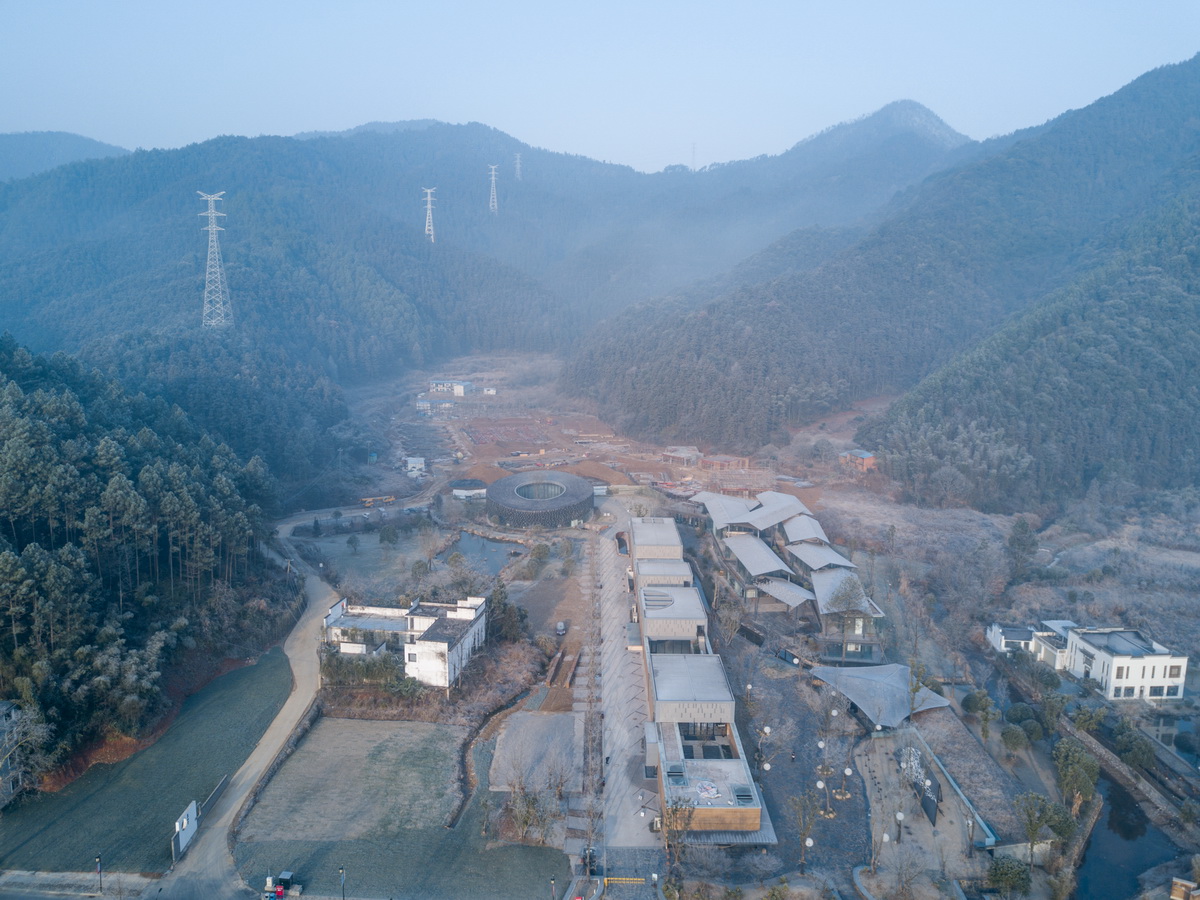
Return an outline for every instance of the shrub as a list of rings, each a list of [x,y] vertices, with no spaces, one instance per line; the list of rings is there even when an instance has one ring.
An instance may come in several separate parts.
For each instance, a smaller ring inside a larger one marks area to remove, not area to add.
[[[1011,753],[1015,753],[1023,749],[1028,745],[1029,741],[1028,737],[1025,731],[1021,726],[1010,724],[1004,726],[1001,732],[1001,739],[1005,747]]]
[[[1005,720],[1010,723],[1018,725],[1034,718],[1035,714],[1033,710],[1028,704],[1022,703],[1014,703],[1005,713]]]
[[[1031,876],[1028,867],[1020,861],[1012,857],[1001,856],[994,858],[988,869],[988,881],[990,885],[1004,892],[1006,896],[1011,896],[1014,891],[1023,895],[1028,894],[1031,887]]]
[[[1025,733],[1031,743],[1043,739],[1044,733],[1041,724],[1035,719],[1027,719],[1019,725]]]

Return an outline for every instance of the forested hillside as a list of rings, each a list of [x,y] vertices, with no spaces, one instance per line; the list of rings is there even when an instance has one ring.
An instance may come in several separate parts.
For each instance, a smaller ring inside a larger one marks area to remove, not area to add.
[[[896,192],[940,165],[966,141],[917,104],[902,103],[802,142],[785,154],[694,172],[673,170],[655,175],[532,148],[483,125],[452,126],[431,122],[368,126],[340,136],[293,138],[221,138],[173,151],[150,151],[63,167],[0,187],[0,303],[6,329],[35,350],[73,352],[133,387],[177,404],[243,456],[262,455],[279,477],[295,484],[318,473],[336,451],[327,430],[344,415],[339,386],[392,375],[457,354],[502,349],[547,351],[568,348],[590,322],[618,304],[713,273],[800,225],[809,225],[810,240],[775,254],[766,265],[782,272],[812,265],[846,243],[845,231],[816,230],[812,221],[853,222],[868,216]],[[206,245],[198,191],[224,190],[222,245],[236,326],[218,335],[200,333]],[[421,187],[436,187],[434,244],[425,237]],[[487,164],[502,164],[497,215],[487,211]],[[522,154],[522,180],[512,177],[516,153]]]
[[[1137,223],[1122,243],[1124,252],[1115,261],[1090,274],[921,383],[879,420],[860,429],[859,440],[885,458],[888,471],[921,501],[939,504],[967,503],[1004,510],[1024,509],[1066,496],[1080,496],[1094,483],[1124,483],[1145,488],[1177,488],[1200,483],[1200,198],[1200,156],[1171,179],[1176,194],[1163,210]]]
[[[0,134],[0,180],[24,178],[59,166],[78,161],[125,155],[128,150],[75,134],[64,132],[27,132],[21,133]]]
[[[634,435],[749,449],[786,438],[786,427],[873,393],[903,391],[973,344],[1015,312],[1023,310],[1111,256],[1132,220],[1170,198],[1179,166],[1200,149],[1200,58],[1151,72],[1086,109],[1070,112],[1014,142],[996,142],[994,155],[936,175],[893,201],[890,217],[859,244],[813,271],[787,275],[733,292],[693,310],[681,311],[678,302],[635,309],[595,332],[573,357],[567,372],[568,385],[595,398],[605,417]]]
[[[15,699],[48,728],[34,755],[40,765],[58,762],[82,744],[112,732],[135,735],[154,723],[165,707],[164,674],[169,664],[191,648],[218,658],[270,635],[291,603],[292,591],[263,580],[254,542],[263,529],[258,499],[267,493],[269,476],[261,459],[243,463],[164,402],[126,395],[116,383],[88,374],[68,357],[34,357],[5,335],[0,344],[0,696]]]

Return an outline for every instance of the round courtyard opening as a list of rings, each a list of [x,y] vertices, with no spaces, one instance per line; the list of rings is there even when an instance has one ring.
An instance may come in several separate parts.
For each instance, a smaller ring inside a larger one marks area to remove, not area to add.
[[[590,517],[594,508],[594,487],[586,479],[568,473],[539,471],[517,474],[498,480],[487,488],[486,501],[487,515],[505,525],[525,528],[537,526],[547,528],[566,527],[577,521],[584,521]]]

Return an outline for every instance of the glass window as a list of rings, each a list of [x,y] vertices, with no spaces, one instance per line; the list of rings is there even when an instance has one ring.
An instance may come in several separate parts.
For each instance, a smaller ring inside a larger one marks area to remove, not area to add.
[[[1164,687],[1160,685],[1155,686],[1150,686],[1149,691],[1149,697],[1164,697]]]
[[[1135,693],[1134,687],[1124,687],[1124,697],[1129,698],[1134,697]]]
[[[408,653],[408,662],[417,662],[417,653]]]
[[[1181,666],[1170,666],[1168,672],[1168,677],[1173,678],[1179,678],[1181,674]]]
[[[1116,680],[1120,680],[1124,679],[1125,675],[1126,667],[1120,666],[1116,668],[1115,677]]]
[[[1171,697],[1175,697],[1179,696],[1179,685],[1171,685],[1166,687],[1166,696]]]

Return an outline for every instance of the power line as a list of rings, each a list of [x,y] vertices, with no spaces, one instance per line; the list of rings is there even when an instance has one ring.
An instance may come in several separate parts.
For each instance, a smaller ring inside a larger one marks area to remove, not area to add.
[[[225,327],[233,325],[233,318],[228,289],[219,245],[218,232],[225,229],[216,224],[216,218],[226,214],[216,211],[215,203],[223,197],[224,191],[212,195],[196,191],[208,204],[208,210],[199,214],[208,217],[208,225],[201,229],[209,232],[208,250],[202,321],[203,327]]]
[[[426,217],[425,234],[428,236],[431,243],[435,243],[435,236],[433,222],[433,194],[437,188],[423,188],[426,198]]]

